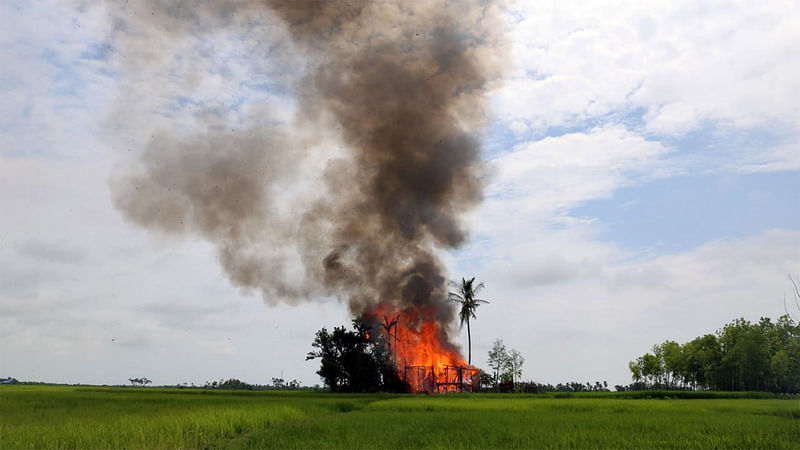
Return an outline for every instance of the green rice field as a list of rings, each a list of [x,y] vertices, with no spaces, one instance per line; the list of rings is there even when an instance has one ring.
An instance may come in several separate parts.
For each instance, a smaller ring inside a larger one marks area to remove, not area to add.
[[[682,399],[668,398],[624,398],[618,395],[565,396],[472,394],[419,396],[380,394],[347,395],[312,392],[238,391],[209,391],[189,389],[68,387],[64,386],[1,386],[0,391],[0,449],[65,448],[517,448],[800,448],[800,402],[796,399],[707,398]]]

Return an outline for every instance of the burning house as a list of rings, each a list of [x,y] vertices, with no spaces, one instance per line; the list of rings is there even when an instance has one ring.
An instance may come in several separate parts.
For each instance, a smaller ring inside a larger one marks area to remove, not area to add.
[[[460,392],[472,392],[478,390],[480,383],[479,373],[478,369],[467,366],[453,366],[447,365],[442,367],[430,366],[405,366],[403,369],[403,379],[408,385],[412,392],[433,392],[437,393]]]
[[[467,364],[453,345],[449,344],[435,320],[425,317],[425,310],[417,311],[411,310],[391,315],[384,315],[382,325],[383,339],[399,379],[406,383],[411,392],[443,393],[450,392],[471,392],[479,388],[479,370]],[[386,309],[377,308],[366,317],[374,322]]]

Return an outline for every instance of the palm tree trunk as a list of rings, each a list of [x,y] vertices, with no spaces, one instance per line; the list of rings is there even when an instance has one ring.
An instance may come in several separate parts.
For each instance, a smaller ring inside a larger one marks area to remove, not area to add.
[[[471,367],[471,340],[470,323],[469,319],[467,319],[468,339],[468,363]]]

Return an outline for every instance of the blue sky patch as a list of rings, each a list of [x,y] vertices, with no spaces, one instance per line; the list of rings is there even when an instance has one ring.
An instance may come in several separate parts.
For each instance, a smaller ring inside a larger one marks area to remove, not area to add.
[[[603,239],[615,242],[627,249],[662,252],[666,253],[687,250],[711,240],[727,238],[739,238],[759,233],[767,229],[794,229],[800,221],[800,183],[800,175],[796,170],[770,173],[694,175],[682,176],[659,180],[633,187],[619,189],[611,199],[595,200],[570,211],[571,216],[596,218]]]

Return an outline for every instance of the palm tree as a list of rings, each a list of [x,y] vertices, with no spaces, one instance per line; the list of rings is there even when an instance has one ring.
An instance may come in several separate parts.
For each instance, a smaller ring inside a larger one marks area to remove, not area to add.
[[[471,364],[471,341],[470,318],[476,319],[475,311],[481,303],[490,303],[486,300],[477,298],[476,295],[484,286],[483,282],[476,284],[474,277],[469,280],[462,278],[461,284],[453,282],[450,284],[458,290],[449,294],[450,300],[462,305],[459,312],[460,326],[462,329],[465,322],[467,326],[468,336],[468,364]]]

